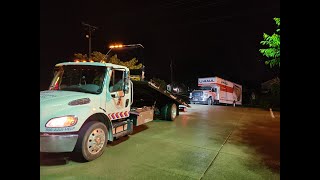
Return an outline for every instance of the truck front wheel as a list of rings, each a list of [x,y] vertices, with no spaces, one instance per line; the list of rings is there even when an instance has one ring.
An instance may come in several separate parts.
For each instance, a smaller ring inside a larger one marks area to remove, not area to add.
[[[94,121],[93,121],[84,125],[79,132],[79,138],[76,145],[75,149],[79,154],[81,159],[85,160],[86,161],[91,161],[97,158],[103,154],[105,146],[106,146],[108,139],[108,131],[106,127],[103,123]]]
[[[207,105],[212,105],[212,100],[210,96],[207,101]]]

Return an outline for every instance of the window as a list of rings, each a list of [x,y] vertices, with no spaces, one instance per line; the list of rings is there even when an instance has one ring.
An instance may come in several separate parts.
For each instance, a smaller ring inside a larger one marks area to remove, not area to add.
[[[111,78],[110,81],[109,90],[110,92],[114,92],[123,90],[124,82],[123,80],[124,76],[124,71],[118,70],[112,70]]]
[[[209,86],[203,86],[198,89],[202,90],[211,90],[211,87]]]
[[[80,65],[65,65],[67,66],[63,66],[57,67],[55,69],[55,75],[50,86],[50,90],[55,90],[72,91],[88,93],[98,94],[102,92],[104,79],[105,75],[105,67],[100,67]]]

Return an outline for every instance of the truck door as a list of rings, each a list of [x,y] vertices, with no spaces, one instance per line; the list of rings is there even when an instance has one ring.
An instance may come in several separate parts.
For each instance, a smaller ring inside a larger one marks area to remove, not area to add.
[[[107,105],[107,114],[110,119],[110,120],[114,120],[128,117],[129,116],[130,106],[130,99],[131,95],[130,86],[128,79],[129,78],[127,72],[123,69],[113,69],[109,72],[111,73],[110,77],[109,90],[111,97],[111,102],[109,101]]]
[[[213,88],[216,93],[215,101],[216,99],[217,103],[220,99],[220,86],[214,86]]]

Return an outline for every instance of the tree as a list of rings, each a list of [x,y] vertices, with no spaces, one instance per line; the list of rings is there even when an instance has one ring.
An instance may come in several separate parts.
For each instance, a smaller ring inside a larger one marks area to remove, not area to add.
[[[107,58],[106,60],[106,55],[100,52],[95,51],[91,53],[91,57],[94,62],[106,62]]]
[[[91,60],[95,62],[103,62],[116,64],[125,66],[129,68],[130,69],[141,69],[143,65],[142,64],[142,63],[137,64],[138,62],[139,61],[135,58],[132,59],[128,61],[122,61],[119,59],[118,58],[116,54],[113,56],[107,59],[106,56],[107,58],[106,54],[104,54],[100,52],[94,51],[91,55]],[[74,55],[75,59],[81,60],[85,60],[88,61],[88,57],[87,54],[75,53]]]
[[[132,59],[128,61],[124,61],[126,62],[120,60],[120,58],[119,60],[116,54],[115,55],[111,57],[108,61],[109,63],[121,65],[128,67],[130,69],[140,69],[142,68],[142,64],[140,63],[141,64],[137,64],[138,62],[139,61],[135,58]]]
[[[88,58],[87,54],[75,53],[74,55],[75,59],[82,60],[88,60]]]
[[[262,55],[267,57],[269,59],[265,61],[266,66],[267,65],[270,65],[270,69],[271,68],[275,66],[279,66],[280,69],[280,18],[275,18],[277,17],[273,18],[277,26],[276,32],[271,35],[271,36],[265,33],[263,34],[263,38],[264,40],[259,43],[266,46],[268,46],[268,48],[264,49],[259,49],[260,53],[262,53]]]

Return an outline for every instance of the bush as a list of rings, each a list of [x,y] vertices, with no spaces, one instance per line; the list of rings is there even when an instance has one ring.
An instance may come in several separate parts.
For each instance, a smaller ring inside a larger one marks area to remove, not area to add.
[[[280,110],[280,84],[273,84],[271,88],[270,93],[264,95],[259,98],[259,105],[263,108],[271,108],[276,110]]]

